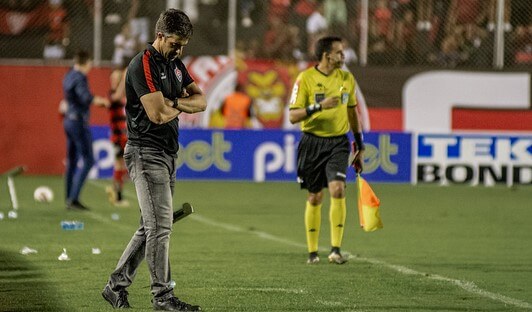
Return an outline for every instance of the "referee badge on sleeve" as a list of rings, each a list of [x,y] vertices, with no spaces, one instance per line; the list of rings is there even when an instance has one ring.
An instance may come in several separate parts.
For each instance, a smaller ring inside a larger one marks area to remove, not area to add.
[[[347,104],[349,97],[349,93],[345,92],[343,92],[341,98],[341,103],[343,104]]]

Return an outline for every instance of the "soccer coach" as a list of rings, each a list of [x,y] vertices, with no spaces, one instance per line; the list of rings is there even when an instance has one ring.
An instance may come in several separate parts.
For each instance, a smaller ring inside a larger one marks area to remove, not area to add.
[[[103,297],[115,308],[129,308],[126,288],[131,285],[140,262],[146,258],[151,280],[151,292],[153,296],[153,306],[155,310],[180,311],[200,311],[201,307],[188,304],[175,297],[171,284],[169,253],[169,241],[172,228],[172,198],[175,182],[176,163],[178,148],[178,116],[181,112],[190,113],[203,112],[206,108],[206,98],[189,74],[180,57],[192,34],[192,25],[187,15],[180,10],[170,9],[160,15],[155,28],[156,37],[154,43],[148,44],[147,49],[135,56],[128,67],[126,78],[126,91],[127,103],[126,107],[128,138],[124,157],[129,174],[135,185],[141,213],[141,224],[131,239],[102,293]]]

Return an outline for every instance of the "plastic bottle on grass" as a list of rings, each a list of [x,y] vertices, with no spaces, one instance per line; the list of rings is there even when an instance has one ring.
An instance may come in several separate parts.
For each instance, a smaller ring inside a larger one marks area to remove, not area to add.
[[[84,228],[84,223],[80,221],[67,221],[63,220],[65,221],[61,221],[61,228],[64,230],[83,230]]]

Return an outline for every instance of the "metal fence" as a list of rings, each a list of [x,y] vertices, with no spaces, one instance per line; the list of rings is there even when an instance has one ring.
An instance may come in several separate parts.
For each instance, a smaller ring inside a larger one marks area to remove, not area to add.
[[[154,25],[159,13],[168,7],[178,7],[188,13],[195,26],[194,36],[185,52],[190,55],[215,55],[228,54],[251,58],[269,58],[291,61],[312,60],[312,46],[316,39],[327,34],[341,35],[348,45],[347,62],[353,65],[368,66],[424,66],[448,68],[503,68],[532,65],[532,3],[528,0],[271,0],[19,0],[0,0],[0,58],[5,62],[17,60],[24,62],[34,61],[48,63],[69,59],[77,49],[92,50],[97,63],[118,63],[123,56],[128,56],[143,48],[144,43],[153,39]]]

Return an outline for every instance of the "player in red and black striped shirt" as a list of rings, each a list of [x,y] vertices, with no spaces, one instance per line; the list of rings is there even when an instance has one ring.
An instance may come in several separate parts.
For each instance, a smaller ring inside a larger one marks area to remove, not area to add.
[[[111,88],[110,92],[111,106],[109,107],[110,123],[110,141],[114,144],[115,152],[115,159],[113,177],[113,186],[106,189],[110,201],[113,205],[123,207],[129,206],[129,202],[123,198],[122,190],[123,190],[124,179],[127,174],[127,170],[123,159],[124,151],[127,140],[127,125],[125,109],[126,102],[125,97],[125,78],[127,69],[130,59],[124,58],[120,67],[111,72],[110,81]]]

